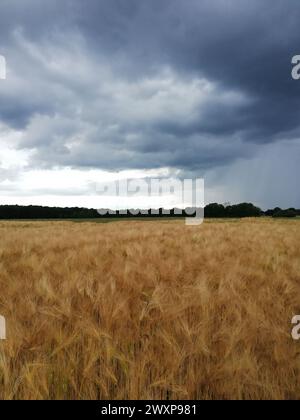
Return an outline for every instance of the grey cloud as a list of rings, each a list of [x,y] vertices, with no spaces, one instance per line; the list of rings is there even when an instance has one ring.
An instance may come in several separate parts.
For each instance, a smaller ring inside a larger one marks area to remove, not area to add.
[[[2,0],[0,8],[0,20],[1,52],[8,57],[8,80],[0,85],[0,121],[16,130],[24,131],[18,148],[35,150],[31,163],[32,167],[72,166],[85,168],[94,167],[110,170],[156,168],[168,166],[186,171],[213,171],[220,167],[234,165],[240,159],[251,159],[263,149],[265,144],[276,145],[288,139],[298,142],[300,125],[300,84],[291,79],[291,57],[299,52],[300,38],[299,22],[300,10],[298,0],[254,0],[250,2],[245,0],[188,0],[100,0],[71,0],[46,2],[42,0]]]

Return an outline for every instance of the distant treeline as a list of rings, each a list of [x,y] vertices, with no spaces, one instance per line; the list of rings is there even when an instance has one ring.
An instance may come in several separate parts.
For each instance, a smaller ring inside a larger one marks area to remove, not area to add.
[[[0,207],[0,219],[9,220],[24,219],[82,219],[105,218],[122,218],[173,217],[191,217],[190,210],[182,211],[182,214],[178,214],[178,209],[174,209],[167,211],[161,208],[154,211],[148,211],[148,214],[141,213],[137,214],[128,213],[123,215],[124,211],[117,211],[112,214],[100,215],[98,211],[94,209],[78,208],[67,208],[53,207],[31,206],[4,205]],[[215,203],[205,206],[205,218],[230,218],[261,217],[265,216],[274,217],[295,217],[300,216],[300,210],[292,208],[284,210],[277,207],[272,210],[263,211],[259,208],[250,203],[243,203],[235,205],[225,205]]]
[[[245,203],[234,205],[225,206],[221,204],[214,203],[206,206],[205,209],[205,217],[210,218],[231,218],[254,217],[261,217],[265,216],[272,217],[295,217],[300,216],[300,210],[293,208],[285,209],[277,208],[264,211],[250,203]]]

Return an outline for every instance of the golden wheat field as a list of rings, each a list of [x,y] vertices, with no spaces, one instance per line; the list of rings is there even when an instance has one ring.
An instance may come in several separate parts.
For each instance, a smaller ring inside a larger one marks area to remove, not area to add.
[[[7,318],[7,341],[0,341],[0,399],[300,399],[300,343],[291,339],[291,318],[300,312],[300,221],[245,220],[240,221],[207,221],[200,227],[186,227],[183,222],[135,221],[104,224],[61,222],[0,222],[0,314]]]

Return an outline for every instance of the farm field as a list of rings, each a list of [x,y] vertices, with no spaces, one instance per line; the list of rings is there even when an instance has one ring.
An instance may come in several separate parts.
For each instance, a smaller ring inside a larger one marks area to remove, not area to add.
[[[202,226],[188,227],[181,221],[117,221],[113,223],[39,222],[0,222],[0,314],[6,317],[8,339],[0,342],[0,399],[300,399],[300,343],[291,339],[291,318],[300,312],[300,220],[245,219],[229,221],[207,220]]]

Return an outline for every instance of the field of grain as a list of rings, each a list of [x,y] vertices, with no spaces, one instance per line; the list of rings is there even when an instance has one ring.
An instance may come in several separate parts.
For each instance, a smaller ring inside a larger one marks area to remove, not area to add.
[[[255,399],[300,399],[300,343],[291,339],[291,318],[300,312],[300,221],[245,220],[240,221],[208,221],[198,227],[186,227],[183,222],[120,222],[104,224],[61,222],[0,222],[0,314],[7,318],[7,341],[0,341],[0,399]]]

